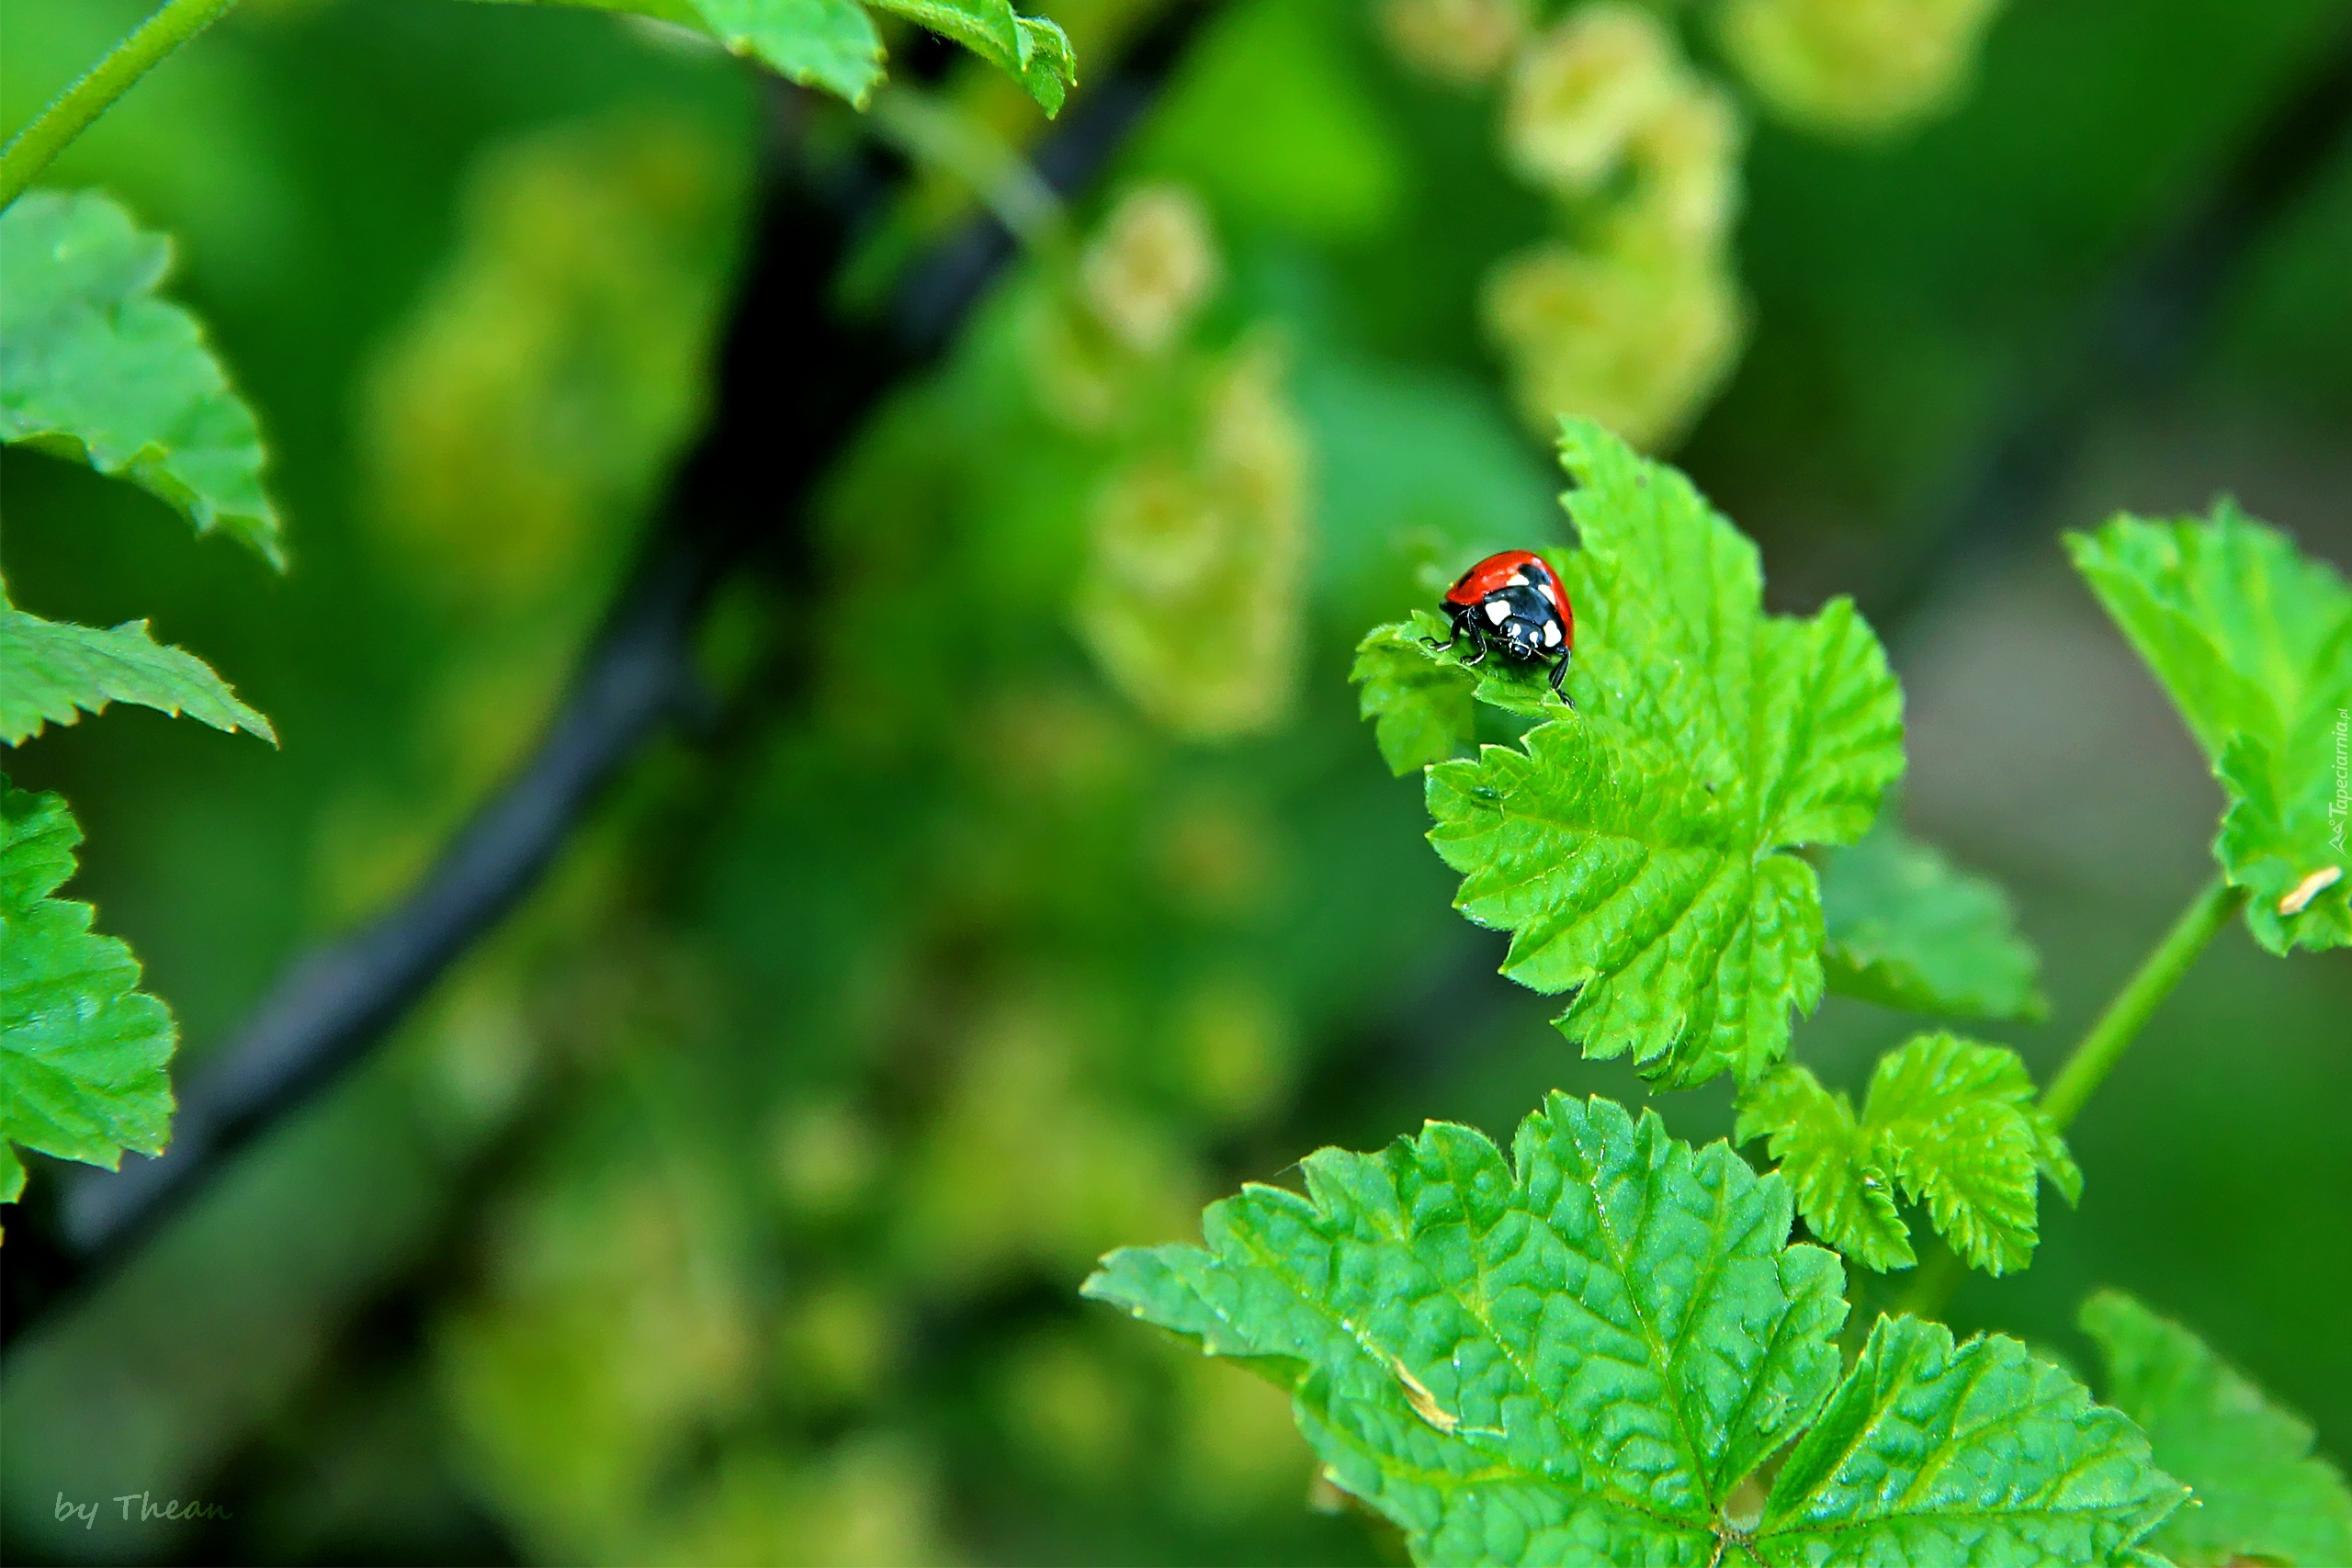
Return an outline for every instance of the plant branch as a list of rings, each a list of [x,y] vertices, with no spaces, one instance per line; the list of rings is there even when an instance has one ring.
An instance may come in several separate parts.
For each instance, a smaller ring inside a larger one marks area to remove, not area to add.
[[[2245,889],[2231,886],[2218,874],[2198,895],[2087,1032],[2042,1095],[2041,1109],[2061,1131],[2069,1125],[2164,1000],[2173,992],[2195,959],[2245,903]]]
[[[695,689],[685,637],[719,572],[717,554],[673,541],[644,567],[577,673],[567,697],[521,772],[475,814],[406,898],[372,922],[303,956],[286,970],[238,1035],[198,1067],[181,1088],[169,1146],[154,1159],[128,1158],[119,1171],[74,1178],[62,1194],[68,1235],[87,1247],[107,1242],[166,1203],[289,1107],[301,1102],[355,1062],[449,965],[523,899],[558,856],[572,825],[592,807],[642,739],[680,712]]]
[[[202,31],[236,4],[236,0],[168,0],[81,77],[58,95],[0,151],[0,209],[12,203],[69,143],[159,62]]]
[[[850,235],[888,186],[860,173],[838,186],[813,191],[798,175],[776,176],[721,356],[714,423],[680,472],[651,542],[580,663],[562,705],[514,777],[481,807],[407,895],[367,925],[290,962],[243,1028],[187,1078],[168,1152],[154,1161],[130,1156],[119,1172],[61,1171],[65,1274],[28,1310],[11,1311],[5,1331],[13,1339],[58,1295],[121,1255],[176,1204],[205,1185],[234,1154],[353,1067],[466,953],[531,892],[611,783],[646,744],[697,705],[692,641],[717,586],[756,554],[788,590],[807,587],[799,519],[810,491],[892,385],[935,356],[1015,248],[996,219],[979,218],[907,276],[888,321],[847,321],[829,309],[831,283]],[[1105,166],[1179,58],[1206,7],[1175,6],[1063,118],[1035,157],[1040,175],[1061,196],[1081,188]],[[785,93],[787,118],[808,107],[805,96]]]

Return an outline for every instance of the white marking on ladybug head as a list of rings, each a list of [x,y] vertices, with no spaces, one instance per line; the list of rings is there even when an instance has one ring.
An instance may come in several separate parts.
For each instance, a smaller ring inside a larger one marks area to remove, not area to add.
[[[1500,597],[1487,599],[1484,607],[1487,615],[1490,621],[1498,626],[1510,616],[1510,608]]]
[[[1561,640],[1561,631],[1557,621],[1546,621],[1544,629],[1544,641],[1547,647],[1557,646]]]

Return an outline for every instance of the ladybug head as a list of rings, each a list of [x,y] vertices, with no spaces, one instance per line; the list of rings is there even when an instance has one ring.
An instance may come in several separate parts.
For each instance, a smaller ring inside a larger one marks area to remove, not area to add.
[[[1549,656],[1553,650],[1544,647],[1542,625],[1535,621],[1513,615],[1506,620],[1497,628],[1497,635],[1505,642],[1511,656],[1523,660],[1532,660]]]

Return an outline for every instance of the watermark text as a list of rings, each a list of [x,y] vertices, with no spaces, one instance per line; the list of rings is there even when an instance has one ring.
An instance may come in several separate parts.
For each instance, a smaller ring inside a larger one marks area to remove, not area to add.
[[[56,1495],[53,1517],[57,1522],[77,1521],[85,1529],[94,1529],[103,1511],[106,1517],[126,1522],[226,1520],[232,1517],[229,1509],[220,1504],[196,1499],[159,1498],[150,1490],[119,1495],[107,1499],[84,1502],[67,1498],[62,1491]]]
[[[2352,817],[2352,709],[2338,708],[2333,731],[2335,787],[2328,810],[2330,846],[2340,854],[2346,850],[2347,818]]]

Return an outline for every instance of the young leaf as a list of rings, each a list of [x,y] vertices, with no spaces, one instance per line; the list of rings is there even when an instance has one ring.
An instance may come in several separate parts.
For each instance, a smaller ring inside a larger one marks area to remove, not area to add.
[[[1555,1096],[1521,1126],[1510,1162],[1477,1132],[1440,1122],[1372,1157],[1325,1149],[1305,1161],[1308,1195],[1253,1185],[1205,1212],[1206,1244],[1114,1252],[1084,1292],[1236,1359],[1292,1392],[1295,1417],[1331,1480],[1398,1524],[1417,1562],[1753,1563],[1964,1561],[1978,1565],[2123,1562],[2181,1496],[2126,1421],[2011,1340],[1980,1339],[1956,1348],[1942,1328],[1907,1319],[1881,1322],[1857,1371],[1841,1382],[1834,1338],[1846,1313],[1838,1262],[1819,1248],[1786,1244],[1792,1213],[1784,1182],[1755,1174],[1722,1143],[1697,1151],[1611,1101]],[[1730,1505],[1736,1488],[1818,1416],[1773,1487],[1760,1523],[1742,1520]]]
[[[1433,646],[1450,641],[1447,623],[1429,612],[1416,611],[1408,621],[1376,627],[1360,642],[1350,679],[1360,686],[1360,716],[1375,723],[1375,739],[1386,762],[1398,776],[1469,751],[1476,733],[1474,699],[1510,712],[1540,716],[1566,712],[1540,670],[1521,669],[1493,658],[1476,669],[1466,668],[1458,657]]]
[[[0,1201],[13,1201],[23,1184],[23,1171],[8,1144],[114,1168],[124,1149],[153,1155],[164,1148],[174,1102],[165,1066],[177,1041],[175,1026],[163,1003],[137,989],[141,967],[124,942],[90,932],[91,906],[51,897],[74,872],[73,851],[81,836],[60,796],[17,790],[0,774]]]
[[[1892,1179],[1844,1093],[1828,1091],[1809,1070],[1791,1065],[1775,1071],[1741,1094],[1735,1136],[1738,1143],[1766,1137],[1767,1151],[1792,1189],[1796,1205],[1814,1235],[1863,1266],[1881,1272],[1912,1266],[1917,1259],[1895,1202]]]
[[[1409,622],[1375,627],[1358,646],[1349,679],[1360,686],[1360,716],[1374,723],[1375,740],[1385,761],[1398,777],[1467,750],[1475,733],[1474,674],[1450,660],[1430,658],[1420,638],[1442,633],[1427,629],[1437,618],[1419,614]]]
[[[1939,1034],[1917,1037],[1880,1060],[1859,1122],[1845,1096],[1829,1092],[1803,1066],[1785,1066],[1742,1095],[1736,1137],[1743,1142],[1761,1135],[1789,1178],[1809,1228],[1857,1261],[1879,1272],[1911,1266],[1917,1259],[1894,1204],[1894,1189],[1928,1206],[1932,1221],[1966,1262],[1997,1275],[2028,1265],[2038,1235],[2037,1173],[2048,1176],[2071,1203],[2079,1199],[2081,1178],[2058,1133],[2038,1109],[2030,1078],[2014,1051]]]
[[[2046,1007],[2036,985],[2039,956],[2018,931],[2007,897],[1996,883],[1958,870],[1935,848],[1909,838],[1897,824],[1885,818],[1857,844],[1829,851],[1821,863],[1821,897],[1826,932],[1826,970],[1829,990],[1893,1008],[1954,1019],[2034,1020]]]
[[[2067,538],[2073,558],[2109,613],[2156,674],[2215,768],[2229,802],[2215,849],[2229,881],[2248,889],[2247,924],[2266,948],[2283,954],[2298,944],[2315,950],[2352,943],[2352,854],[2346,852],[2346,736],[2352,712],[2352,588],[2326,564],[2299,556],[2290,539],[2223,501],[2208,522],[2154,523],[2120,516],[2094,534]]]
[[[154,292],[171,265],[168,239],[137,229],[127,211],[103,194],[34,190],[0,213],[0,440],[32,446],[135,482],[182,512],[200,533],[220,527],[282,567],[278,516],[259,479],[265,457],[257,421],[235,393],[194,315]]]
[[[1821,996],[1819,904],[1812,869],[1791,855],[1760,854],[1740,834],[1730,805],[1689,778],[1671,753],[1599,716],[1544,723],[1525,734],[1521,749],[1487,746],[1477,759],[1431,767],[1426,786],[1432,842],[1446,863],[1464,874],[1455,906],[1476,923],[1513,932],[1502,973],[1537,991],[1576,993],[1557,1026],[1594,1058],[1632,1051],[1648,1076],[1674,1088],[1702,1084],[1728,1069],[1749,1081],[1785,1051],[1791,1009],[1812,1010]]]
[[[884,77],[885,46],[862,0],[536,0],[638,14],[705,33],[735,53],[756,59],[793,82],[830,92],[863,109]],[[1076,78],[1074,56],[1063,29],[1048,19],[1017,15],[1008,0],[869,0],[961,44],[1013,76],[1049,116],[1057,115]]]
[[[1878,640],[1845,598],[1833,599],[1810,619],[1765,615],[1759,552],[1675,469],[1645,459],[1598,425],[1573,420],[1563,423],[1561,456],[1577,485],[1566,500],[1583,547],[1563,563],[1578,619],[1577,656],[1570,673],[1579,708],[1619,719],[1642,736],[1687,757],[1692,774],[1713,787],[1760,848],[1853,841],[1875,821],[1883,794],[1902,773],[1902,697]]]
[[[1859,839],[1903,767],[1901,696],[1876,637],[1842,598],[1807,620],[1764,615],[1758,554],[1675,469],[1645,460],[1596,425],[1569,420],[1563,424],[1562,457],[1578,485],[1567,498],[1584,547],[1557,563],[1577,614],[1577,652],[1567,679],[1578,711],[1530,730],[1521,750],[1498,748],[1430,769],[1426,788],[1438,852],[1465,878],[1456,905],[1474,919],[1514,934],[1504,973],[1541,991],[1576,993],[1558,1027],[1594,1056],[1630,1051],[1650,1077],[1679,1088],[1730,1069],[1749,1082],[1785,1053],[1792,1010],[1811,1010],[1823,992],[1823,926],[1815,872],[1787,848]]]
[[[2027,1267],[2036,1237],[2036,1174],[2047,1175],[2070,1203],[2079,1200],[2082,1179],[2058,1132],[2039,1111],[2031,1080],[2016,1052],[1940,1034],[1918,1037],[1880,1060],[1865,1101],[1864,1125],[1881,1134],[1896,1179],[1912,1200],[1925,1202],[1936,1225],[1965,1260],[1996,1274]]]
[[[276,743],[268,720],[238,699],[226,682],[193,654],[153,641],[144,620],[103,629],[48,621],[0,604],[0,744],[16,745],[40,732],[46,723],[73,724],[83,710],[97,714],[110,702],[129,702],[193,717],[221,730],[243,729]]]
[[[2312,1428],[2220,1359],[2199,1337],[2122,1292],[2109,1291],[2089,1297],[2081,1310],[2081,1325],[2102,1348],[2110,1399],[2146,1433],[2156,1459],[2194,1488],[2195,1501],[2168,1520],[2151,1544],[2183,1568],[2216,1568],[2245,1559],[2306,1567],[2352,1562],[2352,1490],[2334,1465],[2313,1452]]]

